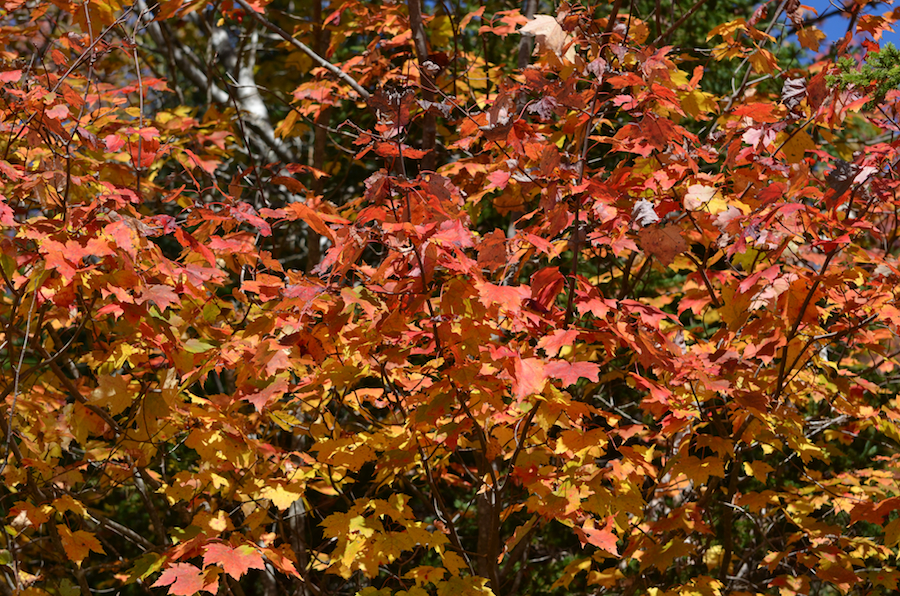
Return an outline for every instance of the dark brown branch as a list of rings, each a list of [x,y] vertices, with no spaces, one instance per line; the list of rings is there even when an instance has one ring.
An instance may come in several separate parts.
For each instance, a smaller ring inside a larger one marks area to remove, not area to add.
[[[773,401],[777,401],[781,396],[784,386],[784,382],[788,373],[787,366],[788,351],[790,343],[796,336],[805,314],[806,310],[811,302],[814,294],[820,285],[830,263],[840,250],[840,246],[830,252],[827,256],[809,290],[806,295],[791,329],[786,337],[786,343],[782,349],[782,353],[778,376],[776,384],[776,389],[773,395]]]
[[[522,70],[528,66],[529,61],[529,57],[532,51],[532,36],[522,35],[519,42],[517,57],[517,69]],[[526,0],[524,16],[529,20],[533,19],[536,11],[537,0]]]
[[[706,268],[700,263],[689,253],[685,253],[685,255],[697,268],[702,278],[711,299],[711,303],[714,308],[719,308],[721,304],[717,297],[714,289],[711,284],[706,272]]]
[[[419,67],[423,99],[427,102],[433,102],[435,98],[434,91],[434,86],[429,69],[429,46],[424,26],[420,0],[407,0],[413,41]],[[427,171],[435,170],[436,160],[434,152],[436,144],[436,116],[431,110],[427,110],[423,117],[423,129],[422,150],[427,152],[421,163],[421,169]]]

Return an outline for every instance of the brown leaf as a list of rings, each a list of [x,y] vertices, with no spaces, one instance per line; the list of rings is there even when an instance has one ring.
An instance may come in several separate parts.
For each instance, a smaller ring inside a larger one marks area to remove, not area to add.
[[[785,81],[782,91],[781,100],[789,110],[794,111],[799,107],[802,101],[807,96],[806,83],[804,78],[790,78]]]
[[[378,90],[367,99],[367,104],[379,120],[378,130],[387,138],[391,138],[406,128],[410,121],[410,115],[411,109],[415,103],[415,93],[410,87],[388,86]]]
[[[512,98],[506,93],[501,93],[494,101],[490,109],[487,111],[488,121],[487,125],[479,127],[487,140],[496,141],[505,141],[515,121],[515,109]]]
[[[477,248],[478,253],[477,260],[479,266],[483,268],[493,271],[507,264],[506,236],[501,229],[495,229],[494,231],[483,237]]]
[[[687,250],[688,246],[677,227],[661,227],[655,226],[643,229],[639,233],[639,244],[646,253],[655,257],[664,266],[671,264],[675,257]]]
[[[836,160],[835,167],[826,177],[826,181],[828,185],[834,192],[834,196],[838,197],[844,194],[852,185],[854,177],[858,174],[859,168],[853,164],[847,162],[843,160]]]
[[[811,107],[816,110],[820,107],[829,93],[829,91],[825,77],[825,71],[823,70],[813,77],[807,86],[808,102]]]
[[[785,13],[787,14],[795,28],[802,28],[803,25],[801,5],[800,0],[788,0],[785,9]]]

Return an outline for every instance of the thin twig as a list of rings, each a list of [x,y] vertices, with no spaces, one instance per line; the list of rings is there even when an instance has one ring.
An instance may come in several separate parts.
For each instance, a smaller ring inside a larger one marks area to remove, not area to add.
[[[24,362],[25,355],[28,349],[28,343],[34,310],[38,293],[41,287],[36,287],[34,291],[32,300],[26,320],[26,326],[23,338],[23,343],[19,353],[19,358],[15,370],[13,385],[12,399],[7,417],[6,438],[6,447],[2,464],[0,464],[0,473],[1,475],[7,466],[12,448],[14,430],[13,425],[14,421],[22,369]],[[36,337],[36,344],[40,340]]]
[[[680,26],[702,6],[707,0],[699,0],[690,8],[662,34],[655,39],[652,45],[656,46],[659,43],[664,41]]]
[[[261,15],[252,7],[243,0],[235,0],[235,2],[244,8],[251,17],[292,45],[306,54],[317,63],[328,70],[333,74],[346,83],[364,99],[368,99],[370,95],[361,85],[346,73],[339,68],[322,57],[305,44],[297,40],[285,31]]]

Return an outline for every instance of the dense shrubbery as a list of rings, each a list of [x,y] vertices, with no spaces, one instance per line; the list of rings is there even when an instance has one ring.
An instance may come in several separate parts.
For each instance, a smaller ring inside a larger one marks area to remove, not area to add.
[[[171,593],[274,594],[773,594],[894,593],[897,584],[898,504],[897,304],[896,49],[871,41],[888,21],[868,15],[855,21],[870,40],[800,69],[797,55],[826,49],[797,3],[673,6],[642,2],[550,7],[408,3],[163,2],[154,5],[91,1],[5,4],[0,99],[0,337],[2,458],[0,585],[9,594]],[[793,28],[803,49],[783,43]]]

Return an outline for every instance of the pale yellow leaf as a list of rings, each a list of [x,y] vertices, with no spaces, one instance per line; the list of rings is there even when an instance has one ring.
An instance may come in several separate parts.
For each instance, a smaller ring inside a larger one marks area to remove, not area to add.
[[[564,57],[571,62],[574,61],[575,55],[574,45],[569,45],[573,38],[564,31],[555,17],[550,15],[536,15],[533,19],[519,29],[519,33],[534,35],[537,45],[536,52],[542,52],[546,50],[550,50],[560,57]]]

